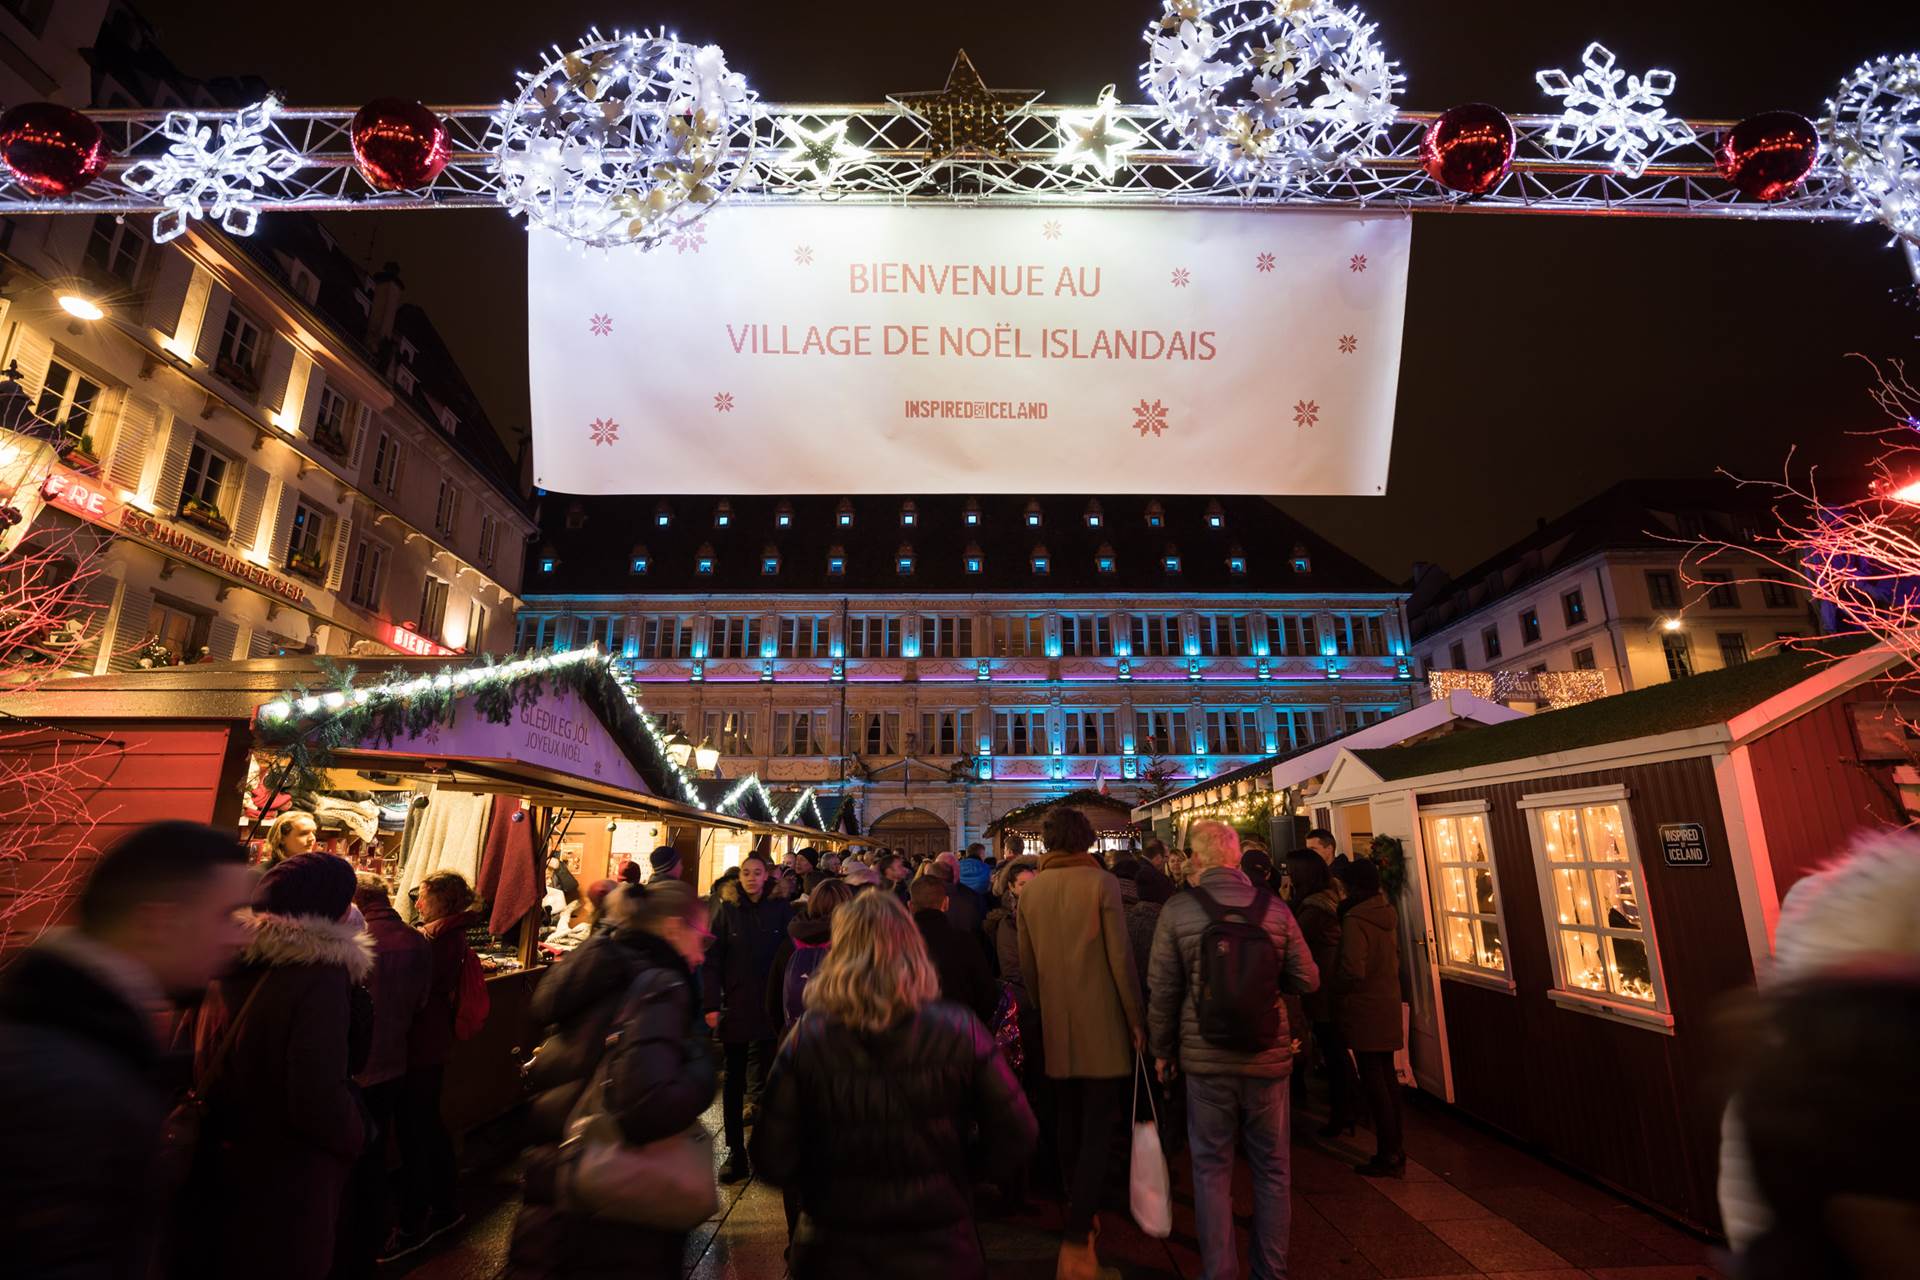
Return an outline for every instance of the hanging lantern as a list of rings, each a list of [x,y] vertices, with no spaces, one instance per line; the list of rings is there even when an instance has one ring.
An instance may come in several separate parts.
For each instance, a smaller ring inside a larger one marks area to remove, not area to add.
[[[1747,197],[1764,202],[1780,200],[1796,191],[1819,158],[1820,144],[1818,131],[1810,120],[1792,111],[1770,111],[1747,117],[1721,136],[1716,152],[1716,164],[1721,176]]]

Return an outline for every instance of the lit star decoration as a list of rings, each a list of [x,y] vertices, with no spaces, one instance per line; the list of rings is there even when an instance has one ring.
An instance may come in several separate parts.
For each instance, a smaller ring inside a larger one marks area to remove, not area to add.
[[[1172,285],[1177,288],[1187,287],[1191,279],[1191,273],[1189,269],[1183,268],[1177,268],[1172,271],[1171,280]]]
[[[928,126],[929,160],[969,157],[1005,158],[1014,150],[1010,126],[1018,113],[1041,96],[1037,90],[989,90],[963,49],[957,55],[943,90],[904,92],[888,95],[896,104],[925,120]]]
[[[1584,69],[1570,77],[1561,69],[1537,71],[1536,82],[1546,95],[1562,99],[1563,113],[1544,137],[1547,144],[1575,154],[1594,145],[1612,156],[1611,167],[1624,176],[1638,179],[1658,152],[1693,141],[1695,134],[1683,119],[1667,115],[1662,101],[1674,91],[1677,79],[1670,70],[1650,70],[1642,77],[1617,69],[1615,55],[1598,41],[1589,44],[1581,56]]]
[[[1276,256],[1272,253],[1260,253],[1256,261],[1256,270],[1261,273],[1270,273],[1274,271],[1276,264]]]
[[[618,438],[618,423],[610,418],[598,418],[589,423],[589,432],[592,443],[597,446],[614,444]]]
[[[1920,257],[1913,256],[1920,243],[1920,54],[1880,58],[1855,70],[1827,105],[1827,116],[1821,126],[1861,220],[1874,219],[1908,242],[1910,260],[1920,285]]]
[[[733,139],[758,117],[757,99],[715,45],[697,46],[648,33],[605,38],[593,30],[573,52],[559,50],[533,74],[521,74],[519,96],[496,109],[488,135],[500,203],[510,212],[579,243],[600,248],[635,242],[649,246],[682,233],[741,181],[748,155]]]
[[[1324,0],[1163,0],[1164,15],[1146,28],[1147,57],[1140,81],[1159,107],[1166,123],[1184,144],[1231,181],[1283,190],[1340,175],[1374,148],[1396,116],[1395,100],[1406,80],[1375,39],[1376,28],[1358,8]]]
[[[714,401],[715,412],[731,412],[734,406],[734,396],[730,393],[722,393],[715,394]]]
[[[1316,426],[1320,413],[1320,409],[1316,401],[1302,399],[1295,404],[1293,414],[1296,425],[1301,428]]]
[[[1353,335],[1344,335],[1339,338],[1338,346],[1341,353],[1346,354],[1353,354],[1357,349],[1357,337]]]
[[[612,323],[611,317],[602,313],[593,315],[590,319],[590,331],[596,336],[606,336],[611,333]]]
[[[1169,426],[1169,409],[1160,400],[1156,399],[1150,403],[1144,399],[1133,410],[1135,417],[1134,427],[1144,439],[1149,433],[1158,438]]]
[[[1077,172],[1084,168],[1092,168],[1104,179],[1109,179],[1146,140],[1141,133],[1120,119],[1120,106],[1116,99],[1114,86],[1108,85],[1103,90],[1092,111],[1062,115],[1059,120],[1060,148],[1055,158],[1057,164],[1069,165]]]
[[[301,155],[276,144],[279,136],[271,121],[282,104],[271,96],[218,122],[219,144],[213,144],[214,130],[193,112],[170,112],[160,130],[170,144],[162,156],[133,163],[122,176],[130,190],[158,196],[165,210],[154,218],[152,232],[154,243],[165,243],[183,234],[192,218],[216,218],[223,229],[239,237],[253,234],[259,214],[254,198],[265,181],[285,182],[305,165]]]
[[[846,136],[849,122],[843,118],[810,131],[791,117],[780,116],[777,123],[790,146],[776,163],[780,169],[806,174],[810,182],[829,186],[845,167],[871,158],[871,151],[848,142]]]

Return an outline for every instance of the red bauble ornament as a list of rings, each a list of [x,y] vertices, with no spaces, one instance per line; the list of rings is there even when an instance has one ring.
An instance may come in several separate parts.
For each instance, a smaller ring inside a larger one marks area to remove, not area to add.
[[[1516,144],[1515,131],[1509,118],[1497,108],[1483,103],[1470,103],[1446,110],[1429,125],[1422,140],[1421,152],[1424,170],[1445,187],[1477,196],[1493,189],[1510,171]]]
[[[426,187],[443,169],[450,153],[450,136],[445,121],[420,103],[394,98],[371,101],[356,112],[350,127],[350,142],[356,169],[376,190],[395,191]]]
[[[1746,118],[1722,135],[1715,154],[1718,173],[1745,196],[1767,203],[1793,194],[1818,160],[1820,145],[1818,130],[1810,120],[1792,111],[1768,111]]]
[[[84,114],[59,104],[41,102],[16,105],[0,116],[0,160],[14,180],[33,195],[41,197],[66,196],[88,185],[104,168],[109,156],[100,127]]]

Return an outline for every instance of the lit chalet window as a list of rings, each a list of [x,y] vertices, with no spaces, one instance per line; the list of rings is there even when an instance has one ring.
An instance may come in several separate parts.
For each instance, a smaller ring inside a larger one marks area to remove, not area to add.
[[[1557,991],[1575,1001],[1595,1001],[1667,1023],[1668,1005],[1648,907],[1645,879],[1624,794],[1618,787],[1525,798],[1520,806],[1528,811]]]
[[[1441,967],[1504,979],[1508,974],[1497,872],[1489,842],[1485,809],[1477,805],[1463,811],[1446,806],[1422,815],[1441,950]]]

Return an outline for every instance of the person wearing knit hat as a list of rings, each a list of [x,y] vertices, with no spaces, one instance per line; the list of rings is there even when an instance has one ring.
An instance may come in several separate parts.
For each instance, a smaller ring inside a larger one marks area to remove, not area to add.
[[[609,895],[622,883],[613,879],[600,879],[586,886],[584,893],[592,913],[590,934],[597,934],[610,931],[611,926],[605,918],[604,904]]]
[[[324,1280],[330,1270],[346,1177],[369,1137],[352,1081],[353,990],[365,983],[375,964],[372,939],[347,919],[356,886],[355,872],[344,860],[327,854],[302,853],[276,864],[261,878],[243,922],[250,936],[235,972],[210,988],[195,1027],[194,1087],[208,1100],[207,1130],[226,1137],[208,1150],[189,1201],[222,1207],[217,1229],[194,1231],[185,1241],[204,1253],[183,1274],[248,1275],[269,1257],[277,1275],[296,1280]]]
[[[648,882],[663,879],[680,879],[683,872],[683,863],[678,849],[671,845],[664,845],[655,849],[650,856]]]

